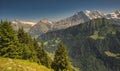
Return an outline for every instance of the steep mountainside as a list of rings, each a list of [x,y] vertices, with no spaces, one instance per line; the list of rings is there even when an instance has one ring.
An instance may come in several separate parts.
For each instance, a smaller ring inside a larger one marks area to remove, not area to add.
[[[120,71],[120,26],[120,22],[117,21],[117,25],[116,22],[110,19],[107,19],[103,18],[101,19],[95,19],[85,23],[84,24],[80,24],[69,28],[56,31],[52,32],[49,32],[40,36],[39,36],[38,40],[41,41],[43,41],[46,48],[49,52],[55,52],[53,51],[57,49],[56,48],[57,44],[62,43],[63,43],[68,46],[69,55],[71,59],[73,65],[80,68],[80,71]],[[49,48],[48,46],[49,44]]]
[[[51,30],[52,30],[53,26],[53,22],[45,18],[45,19],[40,20],[40,22],[39,22],[32,27],[30,28],[29,33],[29,34],[33,36],[37,36],[47,32]]]
[[[87,16],[86,15],[83,11],[81,11],[77,13],[72,16],[65,19],[61,20],[57,22],[56,23],[54,27],[54,28],[59,29],[67,28],[68,27],[79,24],[84,22],[89,21],[89,17]]]

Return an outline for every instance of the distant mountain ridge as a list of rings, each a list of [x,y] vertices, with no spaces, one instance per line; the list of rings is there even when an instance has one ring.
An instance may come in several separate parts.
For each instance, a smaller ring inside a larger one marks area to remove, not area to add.
[[[29,21],[16,20],[18,19],[11,21],[12,24],[11,24],[15,30],[19,30],[17,29],[22,28],[27,32],[28,32],[32,26],[36,24],[36,23]]]
[[[103,13],[97,10],[93,11],[86,10],[86,11],[81,11],[73,15],[74,16],[69,17],[59,21],[58,22],[57,21],[55,25],[57,24],[57,26],[55,26],[56,29],[63,29],[63,28],[67,28],[75,25],[77,25],[81,23],[83,23],[92,20],[92,19],[97,19],[97,18],[106,18],[106,19],[120,19],[120,10],[116,10],[115,12],[112,13],[108,13],[108,14]],[[58,27],[58,26],[61,26],[62,25],[62,27]],[[56,27],[57,27],[57,28]]]
[[[86,22],[90,21],[90,20],[99,18],[114,19],[120,19],[120,10],[116,10],[115,12],[106,14],[101,12],[97,10],[93,11],[85,10],[87,11],[81,11],[74,14],[74,15],[64,19],[60,20],[56,22],[49,20],[46,18],[45,18],[41,20],[37,23],[30,22],[26,21],[22,22],[24,21],[16,20],[12,21],[13,24],[12,24],[15,29],[15,30],[19,28],[19,27],[23,27],[27,33],[28,31],[28,33],[33,36],[37,36],[45,33],[49,31],[53,31],[67,28],[73,26]]]

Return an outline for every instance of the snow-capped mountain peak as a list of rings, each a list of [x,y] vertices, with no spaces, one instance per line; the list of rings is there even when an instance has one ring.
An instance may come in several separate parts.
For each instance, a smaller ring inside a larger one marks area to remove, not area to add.
[[[117,14],[120,14],[120,10],[116,10],[115,13],[115,14],[119,15]]]
[[[90,10],[86,10],[85,12],[86,14],[90,14],[92,12]]]
[[[120,10],[115,10],[117,11],[107,14],[106,17],[108,19],[120,19]]]
[[[56,22],[54,22],[46,18],[42,19],[36,24],[35,23],[30,21],[26,21],[16,20],[12,21],[13,25],[15,28],[16,29],[20,29],[18,28],[23,27],[25,30],[31,32],[29,33],[33,33],[33,35],[37,35],[35,34],[39,35],[45,33],[49,31],[63,29],[76,25],[89,21],[93,19],[101,18],[105,17],[103,18],[110,19],[120,19],[120,10],[117,10],[112,13],[110,13],[106,14],[101,12],[97,10],[91,11],[87,10],[85,11],[80,11],[76,13],[71,16],[64,19],[60,20]]]
[[[97,10],[93,11],[86,10],[85,13],[90,19],[94,19],[103,17],[104,15],[104,14]]]
[[[78,12],[74,15],[78,15],[85,14],[84,11],[79,11],[81,12]]]

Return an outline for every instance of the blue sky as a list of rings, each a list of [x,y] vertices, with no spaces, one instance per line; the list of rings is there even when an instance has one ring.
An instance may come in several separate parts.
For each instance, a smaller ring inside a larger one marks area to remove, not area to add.
[[[118,9],[120,9],[120,0],[0,0],[0,19],[15,20],[13,19],[28,20],[36,21],[36,22],[43,18],[48,18],[48,19],[56,21],[61,19],[64,18],[71,16],[75,13],[80,11],[83,10],[83,11],[88,10],[99,10],[103,12],[110,12],[114,11]]]

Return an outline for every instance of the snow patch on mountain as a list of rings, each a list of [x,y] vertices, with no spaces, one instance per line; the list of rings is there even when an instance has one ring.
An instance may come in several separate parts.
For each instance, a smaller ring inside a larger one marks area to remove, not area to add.
[[[97,10],[93,11],[86,10],[85,13],[90,19],[90,20],[94,19],[101,18],[105,15],[104,14]]]
[[[108,19],[120,19],[120,10],[116,10],[115,12],[107,14],[106,17]]]
[[[27,21],[17,20],[13,20],[12,23],[17,24],[21,24],[19,23],[23,24],[27,24],[32,26],[36,24],[35,22]]]
[[[52,21],[47,19],[48,18],[45,18],[39,21],[45,23],[53,24],[53,22]]]
[[[11,21],[11,24],[16,31],[20,28],[23,28],[24,30],[24,31],[28,32],[31,27],[36,24],[36,23],[29,21],[16,20],[12,20],[14,21]]]

